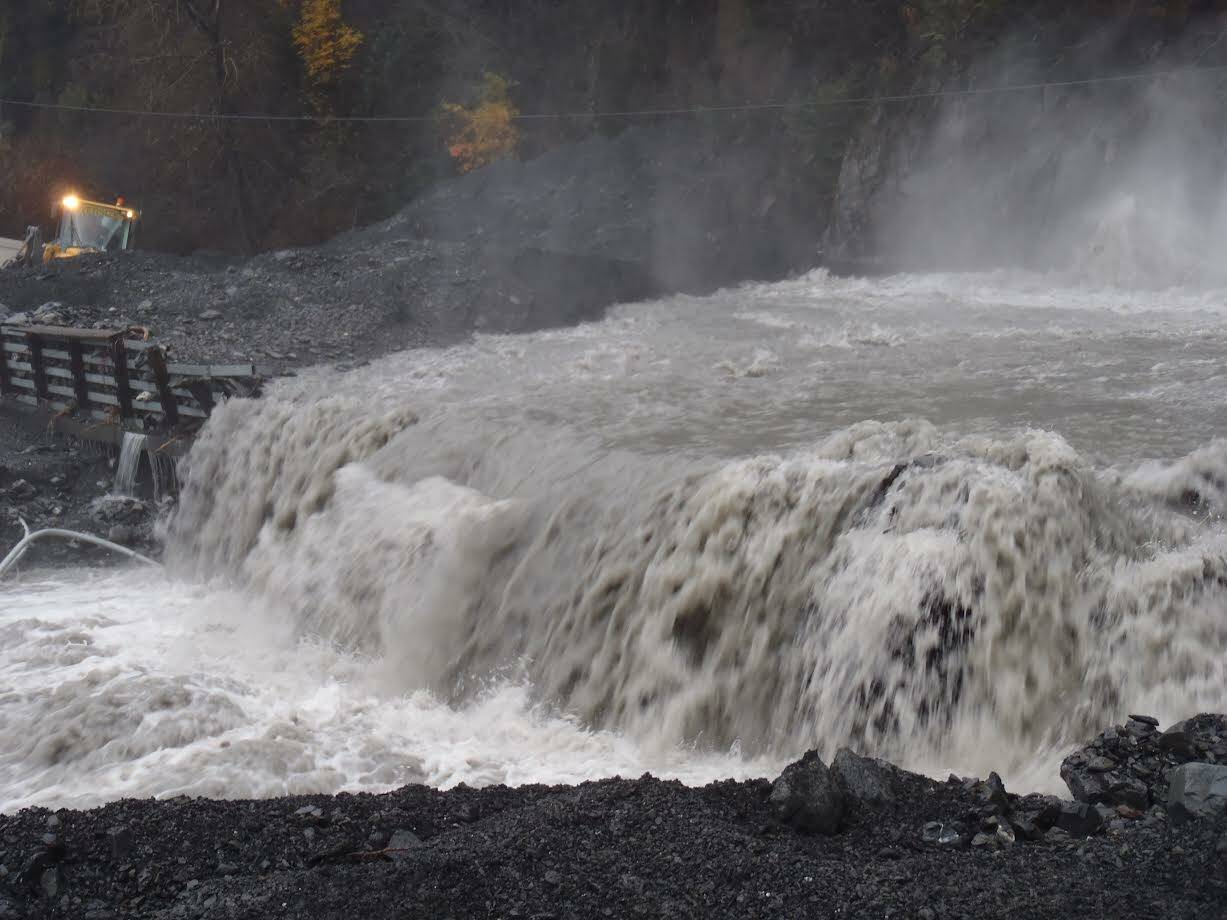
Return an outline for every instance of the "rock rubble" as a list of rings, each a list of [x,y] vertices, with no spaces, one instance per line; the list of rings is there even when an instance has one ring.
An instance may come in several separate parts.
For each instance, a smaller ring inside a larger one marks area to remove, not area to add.
[[[0,818],[0,917],[161,918],[438,918],[769,917],[921,918],[935,920],[1095,917],[1218,917],[1227,901],[1227,813],[1174,823],[1160,806],[1127,820],[1114,807],[1010,793],[998,777],[936,781],[849,753],[837,755],[830,769],[812,752],[775,781],[721,782],[697,789],[651,778],[602,780],[575,786],[436,790],[414,785],[390,793],[246,801],[121,801],[90,811],[32,809]],[[835,833],[812,833],[794,820],[815,801],[828,803],[823,820],[840,813]],[[855,782],[861,771],[876,773],[880,783]]]
[[[1166,804],[1171,772],[1182,764],[1193,762],[1227,765],[1227,716],[1203,714],[1176,723],[1161,732],[1158,720],[1145,715],[1132,715],[1123,725],[1110,727],[1083,748],[1067,756],[1061,765],[1061,776],[1075,799],[1092,805],[1122,806],[1141,812],[1152,806]]]

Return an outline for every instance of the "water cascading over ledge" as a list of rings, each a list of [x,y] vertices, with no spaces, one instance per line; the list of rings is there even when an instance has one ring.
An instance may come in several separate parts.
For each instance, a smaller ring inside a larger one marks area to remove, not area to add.
[[[441,433],[412,424],[412,413],[360,415],[342,402],[269,402],[224,406],[193,452],[172,554],[177,565],[234,576],[295,612],[303,631],[377,654],[387,687],[403,692],[424,687],[460,702],[495,677],[520,676],[544,699],[594,725],[665,743],[784,752],[849,743],[884,754],[922,756],[999,739],[1041,747],[1070,743],[1106,720],[1119,704],[1186,674],[1220,672],[1227,635],[1214,615],[1227,583],[1227,564],[1218,541],[1161,496],[1094,469],[1058,436],[1036,431],[1010,440],[947,440],[925,423],[861,424],[792,454],[661,469],[649,458],[576,457],[573,448],[553,450],[531,431],[508,436],[450,467],[451,477],[422,474]],[[503,496],[490,486],[531,454],[528,486]]]

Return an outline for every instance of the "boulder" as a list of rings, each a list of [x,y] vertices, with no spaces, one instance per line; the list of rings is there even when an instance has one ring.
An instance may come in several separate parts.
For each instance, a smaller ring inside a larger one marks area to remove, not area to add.
[[[1061,776],[1075,799],[1093,805],[1126,806],[1141,811],[1166,800],[1170,773],[1181,764],[1197,761],[1214,762],[1227,759],[1227,715],[1204,714],[1179,722],[1160,733],[1157,719],[1144,715],[1131,715],[1123,725],[1109,728],[1083,748],[1067,756],[1061,765]]]
[[[1103,817],[1095,807],[1083,802],[1071,802],[1063,805],[1056,822],[1058,828],[1075,837],[1086,837],[1095,834],[1103,827]]]
[[[769,800],[777,819],[805,833],[835,834],[839,829],[845,813],[844,795],[832,773],[814,750],[810,751],[799,761],[789,765],[773,783]]]
[[[866,804],[879,805],[892,801],[896,798],[900,784],[899,769],[884,761],[858,755],[847,748],[842,748],[836,754],[831,766],[831,772],[847,799]]]
[[[1167,799],[1168,811],[1173,824],[1179,825],[1202,817],[1227,815],[1227,766],[1204,763],[1187,763],[1173,770]]]
[[[998,814],[1004,815],[1009,813],[1010,807],[1010,801],[1003,782],[998,774],[993,771],[986,780],[977,784],[974,789],[974,793],[981,806],[995,806]]]

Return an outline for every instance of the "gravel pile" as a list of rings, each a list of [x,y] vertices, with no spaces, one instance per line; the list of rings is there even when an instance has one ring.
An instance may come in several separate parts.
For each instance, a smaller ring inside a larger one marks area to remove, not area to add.
[[[829,771],[812,754],[777,781],[723,782],[696,789],[651,778],[606,780],[577,786],[435,790],[415,785],[384,795],[335,795],[255,801],[122,801],[89,812],[32,810],[0,818],[0,916],[298,918],[504,917],[508,918],[675,917],[829,917],[878,918],[1221,917],[1227,900],[1227,811],[1174,825],[1159,806],[1142,817],[1065,830],[1063,814],[1094,806],[1011,795],[997,779],[935,781],[843,752]],[[823,828],[795,818],[806,808],[790,796],[838,796],[835,825]],[[819,787],[796,782],[798,770],[820,773]],[[1026,814],[1056,815],[1026,830]],[[968,824],[967,833],[934,832],[954,824]]]
[[[1166,802],[1171,771],[1180,765],[1192,762],[1227,765],[1227,716],[1206,714],[1183,720],[1160,732],[1158,720],[1147,716],[1132,716],[1122,725],[1109,728],[1084,748],[1072,754],[1062,762],[1061,776],[1076,800],[1092,804],[1108,804],[1140,810]]]
[[[773,163],[759,152],[735,151],[716,157],[689,138],[656,130],[631,130],[613,139],[599,137],[558,149],[527,163],[506,161],[439,185],[383,223],[348,232],[322,246],[269,253],[247,260],[200,256],[187,258],[142,252],[90,256],[41,267],[0,270],[0,317],[87,327],[145,327],[183,363],[248,361],[296,366],[332,363],[347,365],[404,348],[452,343],[477,331],[517,332],[598,319],[610,304],[681,291],[700,293],[743,280],[775,278],[813,266],[817,253],[794,203],[778,201],[769,193]]]

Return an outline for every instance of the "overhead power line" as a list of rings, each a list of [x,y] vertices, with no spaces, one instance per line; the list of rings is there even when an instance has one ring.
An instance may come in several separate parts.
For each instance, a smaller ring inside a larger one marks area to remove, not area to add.
[[[510,117],[517,121],[568,120],[678,116],[780,110],[804,110],[866,105],[894,104],[930,100],[996,95],[1105,84],[1156,81],[1182,76],[1211,74],[1227,72],[1227,65],[1102,76],[1073,80],[1012,84],[987,87],[889,95],[850,97],[803,101],[788,101],[616,111],[538,113],[522,113]],[[145,110],[46,103],[3,98],[0,105],[42,110],[104,115],[206,121],[245,121],[323,123],[428,123],[447,119],[447,114],[389,116],[332,116],[303,114],[291,115],[248,113],[206,113]]]

